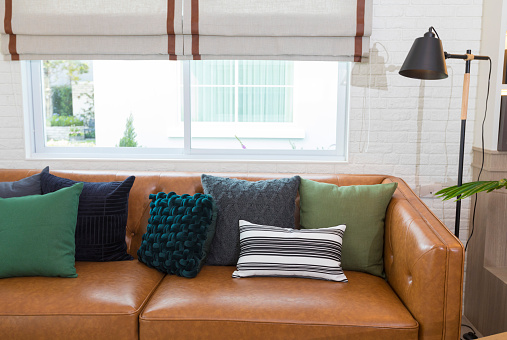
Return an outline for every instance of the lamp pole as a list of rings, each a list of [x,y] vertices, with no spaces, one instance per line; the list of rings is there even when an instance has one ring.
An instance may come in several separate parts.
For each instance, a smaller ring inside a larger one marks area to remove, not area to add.
[[[465,134],[466,130],[466,126],[468,103],[469,92],[470,78],[470,73],[471,59],[467,57],[465,64],[465,70],[463,88],[462,100],[461,121],[460,148],[459,154],[458,177],[458,186],[462,185],[463,172],[464,154]],[[461,211],[461,200],[459,200],[460,196],[459,197],[456,205],[455,224],[455,235],[459,238],[460,219]],[[467,50],[467,55],[471,55],[471,50]]]
[[[463,87],[461,117],[461,123],[460,146],[459,154],[458,175],[458,186],[462,185],[463,172],[465,139],[469,92],[470,80],[470,71],[471,61],[475,59],[480,60],[488,60],[488,57],[484,56],[475,56],[471,54],[471,50],[467,50],[467,53],[463,55],[451,54],[444,52],[445,58],[448,59],[461,59],[465,60],[465,71],[463,85]],[[459,195],[456,203],[455,226],[455,235],[459,238],[460,219],[461,211],[461,200],[459,200],[460,196]]]

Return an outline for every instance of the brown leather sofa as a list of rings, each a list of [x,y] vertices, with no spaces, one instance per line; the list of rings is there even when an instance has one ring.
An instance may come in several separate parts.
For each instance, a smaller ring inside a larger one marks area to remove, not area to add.
[[[195,279],[164,275],[136,261],[96,263],[92,262],[76,262],[78,278],[27,277],[0,279],[0,338],[9,339],[377,339],[459,339],[461,314],[464,254],[462,245],[420,200],[402,180],[396,177],[376,175],[303,175],[304,178],[341,185],[376,184],[397,181],[399,185],[388,208],[386,217],[384,253],[386,280],[364,273],[346,271],[349,283],[293,278],[263,278],[231,279],[233,267],[205,266]],[[130,195],[126,238],[130,254],[135,257],[149,218],[149,193],[174,191],[179,194],[202,192],[200,173],[83,171],[50,171],[56,175],[80,181],[105,181],[122,180],[131,175],[137,176]],[[38,170],[0,170],[0,181],[13,181],[35,174]],[[230,173],[221,175],[250,180],[269,179],[290,176],[286,174],[241,174]]]

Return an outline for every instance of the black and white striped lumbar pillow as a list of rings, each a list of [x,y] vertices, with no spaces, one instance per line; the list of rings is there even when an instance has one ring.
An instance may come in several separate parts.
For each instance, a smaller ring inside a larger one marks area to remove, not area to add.
[[[231,277],[236,278],[258,276],[271,276],[298,277],[319,279],[343,282],[347,282],[347,279],[341,268],[341,249],[343,236],[346,226],[342,225],[327,228],[299,230],[254,224],[240,219],[239,223],[240,235],[240,254],[236,270]]]

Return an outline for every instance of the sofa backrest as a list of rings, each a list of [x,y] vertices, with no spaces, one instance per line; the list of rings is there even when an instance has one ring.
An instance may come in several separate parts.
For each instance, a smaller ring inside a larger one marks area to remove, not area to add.
[[[201,173],[191,172],[155,172],[133,171],[76,171],[72,170],[56,171],[49,171],[54,175],[77,181],[98,182],[120,181],[132,175],[137,176],[130,193],[129,202],[129,213],[126,231],[126,240],[129,253],[136,258],[142,240],[142,236],[146,231],[149,214],[149,194],[153,193],[174,191],[178,194],[186,194],[203,193],[201,182]],[[380,184],[390,176],[376,175],[355,175],[321,174],[304,174],[300,177],[341,186],[347,185]],[[249,173],[211,173],[212,175],[254,181],[290,177],[294,175],[287,173],[271,174]],[[0,169],[0,181],[15,181],[40,172],[40,170],[18,170]],[[296,202],[295,224],[299,227],[299,197]]]

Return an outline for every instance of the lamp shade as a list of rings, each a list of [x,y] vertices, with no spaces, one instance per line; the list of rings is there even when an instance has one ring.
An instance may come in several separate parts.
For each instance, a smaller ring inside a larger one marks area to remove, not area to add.
[[[444,79],[448,77],[444,53],[441,40],[435,37],[435,35],[430,30],[421,37],[416,39],[413,44],[399,72],[400,75],[411,78],[432,80],[437,79]]]

